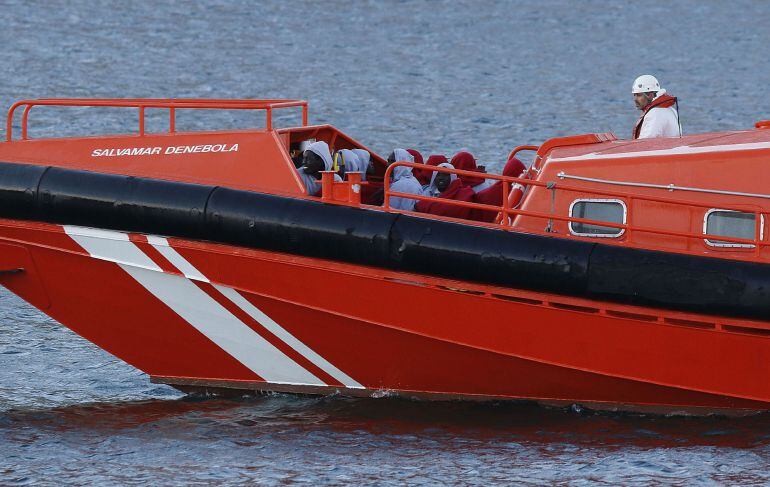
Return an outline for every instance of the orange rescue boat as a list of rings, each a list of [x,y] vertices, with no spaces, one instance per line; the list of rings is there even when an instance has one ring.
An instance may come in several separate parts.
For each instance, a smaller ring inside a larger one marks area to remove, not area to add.
[[[432,399],[522,399],[560,405],[578,403],[592,408],[666,412],[746,414],[770,409],[770,240],[764,227],[770,203],[765,181],[770,180],[770,122],[749,130],[631,141],[608,134],[577,135],[513,149],[535,151],[534,163],[521,178],[485,175],[502,183],[508,197],[499,208],[465,202],[450,203],[499,212],[495,223],[472,222],[390,209],[390,174],[399,164],[461,174],[468,172],[399,162],[390,166],[374,153],[375,174],[365,183],[354,172],[342,183],[325,173],[321,198],[306,196],[290,155],[308,140],[326,141],[333,150],[367,148],[331,125],[308,125],[308,104],[300,100],[43,99],[19,101],[8,112],[7,141],[0,145],[0,284],[96,345],[150,375],[151,380],[187,391],[269,391],[366,396],[388,393]],[[122,107],[139,111],[139,132],[125,135],[32,139],[28,130],[30,109],[41,106]],[[261,110],[267,114],[264,129],[177,132],[176,111],[185,109]],[[148,133],[144,121],[146,109],[169,110],[168,132]],[[274,110],[301,108],[301,127],[274,128]],[[385,205],[367,205],[367,188],[383,185]],[[21,137],[14,137],[14,114],[21,108]]]

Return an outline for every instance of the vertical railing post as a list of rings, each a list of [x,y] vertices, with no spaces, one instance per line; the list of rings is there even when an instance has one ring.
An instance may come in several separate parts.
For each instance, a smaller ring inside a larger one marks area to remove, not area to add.
[[[361,200],[361,179],[362,175],[361,172],[351,172],[347,173],[348,183],[348,201],[353,204],[359,205]]]
[[[169,133],[175,133],[175,108],[170,106],[169,111]]]
[[[29,104],[25,106],[22,117],[22,140],[28,140],[28,123],[29,113],[33,105]]]
[[[386,167],[385,173],[383,179],[383,208],[390,211],[390,178],[392,169],[396,163]]]
[[[322,179],[321,178],[322,188],[322,192],[321,197],[322,201],[330,201],[334,199],[333,195],[334,189],[334,171],[321,171]]]
[[[505,180],[503,182],[503,202],[501,207],[502,213],[500,224],[503,226],[507,226],[509,219],[509,215],[508,211],[510,207],[509,201],[510,185],[509,181]]]
[[[145,108],[143,105],[139,107],[139,135],[144,137],[145,133]]]
[[[266,110],[266,127],[267,131],[272,130],[272,108],[268,106]]]
[[[302,104],[302,125],[303,127],[308,125],[308,103],[306,102]]]
[[[19,105],[15,104],[11,106],[8,112],[6,124],[6,140],[10,143],[13,139],[13,118],[15,113],[15,109]]]

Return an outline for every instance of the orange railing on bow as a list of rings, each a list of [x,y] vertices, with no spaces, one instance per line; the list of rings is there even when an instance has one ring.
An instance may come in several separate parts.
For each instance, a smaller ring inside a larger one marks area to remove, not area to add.
[[[440,201],[441,203],[479,210],[496,211],[502,216],[496,224],[473,222],[475,224],[514,230],[513,223],[516,215],[528,216],[548,220],[579,223],[625,230],[626,239],[633,232],[671,236],[702,240],[708,238],[722,242],[752,245],[755,257],[760,257],[762,248],[770,246],[770,241],[763,240],[762,221],[768,213],[760,210],[751,211],[739,206],[719,204],[719,209],[755,214],[754,239],[748,239],[710,234],[640,226],[632,224],[632,209],[636,200],[678,205],[694,208],[713,209],[713,204],[680,199],[614,191],[599,190],[553,182],[544,182],[532,179],[516,178],[493,174],[483,173],[484,178],[502,182],[504,195],[508,195],[513,184],[519,184],[523,186],[538,186],[554,191],[564,191],[596,195],[601,197],[620,198],[628,201],[626,223],[624,224],[521,209],[510,207],[507,198],[503,198],[502,205],[498,206],[390,191],[390,180],[394,167],[405,166],[426,170],[478,177],[480,172],[445,168],[402,161],[393,163],[386,169],[384,177],[384,208],[390,211],[395,211],[390,206],[390,197],[398,197],[421,201]],[[560,237],[584,240],[592,238],[567,234]],[[409,213],[424,215],[419,213],[403,211]]]
[[[28,140],[28,122],[30,110],[35,106],[92,107],[134,108],[139,110],[139,136],[145,135],[145,109],[169,109],[169,133],[175,132],[176,122],[176,109],[242,110],[266,110],[266,130],[272,130],[273,124],[273,110],[282,108],[301,107],[302,111],[302,126],[308,126],[308,102],[304,100],[278,99],[194,99],[190,98],[162,99],[137,98],[129,99],[53,98],[49,99],[22,100],[15,103],[9,109],[7,119],[6,137],[7,141],[13,141],[13,121],[16,110],[23,106],[21,133],[21,140]]]

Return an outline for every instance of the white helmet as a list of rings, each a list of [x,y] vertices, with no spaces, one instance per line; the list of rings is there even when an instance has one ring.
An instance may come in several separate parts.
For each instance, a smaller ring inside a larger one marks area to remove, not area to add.
[[[644,75],[637,77],[633,84],[632,90],[632,94],[644,93],[653,92],[657,92],[661,90],[661,87],[658,81],[654,76],[650,75]]]

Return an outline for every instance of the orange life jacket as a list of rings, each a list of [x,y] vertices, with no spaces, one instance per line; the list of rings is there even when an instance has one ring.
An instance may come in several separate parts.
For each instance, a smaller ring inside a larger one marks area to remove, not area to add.
[[[647,105],[643,110],[642,114],[635,124],[633,131],[633,139],[638,139],[640,134],[643,122],[646,115],[652,108],[660,107],[665,108],[673,106],[677,103],[677,98],[664,93]]]

